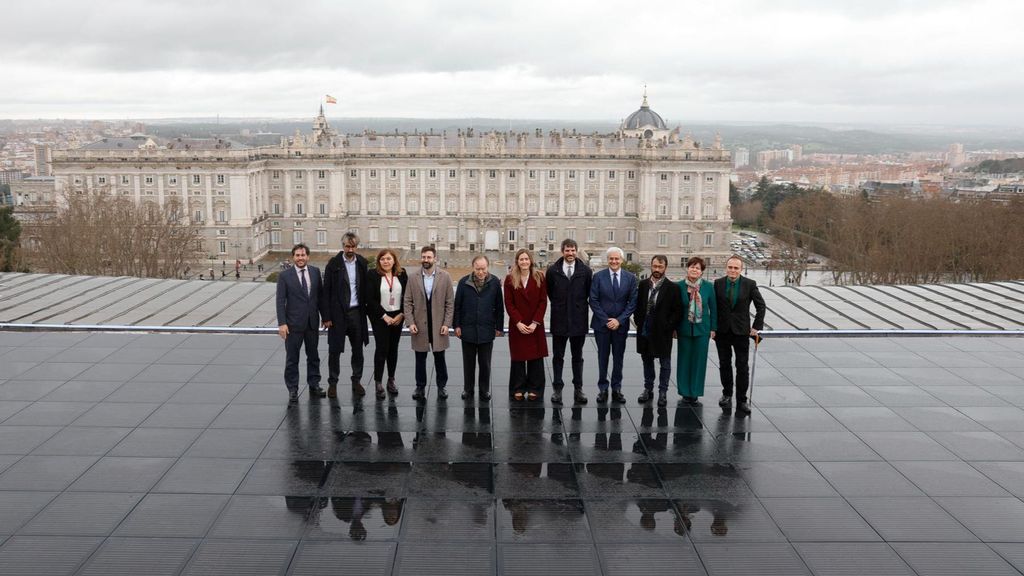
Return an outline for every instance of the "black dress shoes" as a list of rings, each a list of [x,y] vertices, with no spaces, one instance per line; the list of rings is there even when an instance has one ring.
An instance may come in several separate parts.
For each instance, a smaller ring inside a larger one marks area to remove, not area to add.
[[[297,390],[290,390],[289,393],[289,403],[297,403],[298,401],[298,394]]]
[[[657,404],[659,407],[663,407],[667,406],[668,401],[667,400],[667,395],[662,393],[659,393]]]
[[[718,403],[723,408],[731,405],[732,401],[732,395],[722,395]]]
[[[445,388],[438,388],[438,399],[441,400],[446,400],[448,397],[448,393],[447,393]]]
[[[469,400],[473,399],[474,395],[475,394],[471,391],[464,390],[461,395],[462,400]]]
[[[612,399],[614,403],[621,404],[625,404],[626,400],[625,396],[619,391],[612,391]]]
[[[587,396],[583,393],[582,389],[577,388],[574,392],[574,402],[578,404],[587,404],[588,400]]]
[[[554,390],[551,396],[551,403],[554,404],[561,405],[563,402],[562,397],[561,390]]]
[[[736,408],[736,414],[741,415],[746,414],[750,414],[752,410],[748,402],[742,401],[737,403]]]
[[[603,390],[598,393],[596,400],[598,404],[602,404],[606,403],[608,399],[608,390]]]
[[[478,395],[480,400],[485,402],[490,400],[492,395],[488,392],[482,392]]]
[[[425,388],[417,386],[412,396],[413,400],[421,401],[425,400]]]
[[[643,392],[638,398],[638,402],[642,404],[648,403],[653,400],[654,396],[653,391],[648,389]]]
[[[309,387],[309,397],[312,399],[318,399],[326,397],[326,391],[319,387]]]

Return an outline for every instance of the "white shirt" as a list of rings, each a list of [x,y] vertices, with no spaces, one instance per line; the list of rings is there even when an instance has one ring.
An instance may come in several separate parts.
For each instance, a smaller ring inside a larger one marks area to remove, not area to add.
[[[571,278],[571,272],[575,266],[575,261],[571,264],[567,262],[563,261],[563,272],[565,276]]]
[[[357,260],[354,256],[350,262],[347,258],[343,258],[346,268],[350,289],[350,298],[349,307],[359,307],[359,302],[356,281],[356,266]]]
[[[392,286],[389,288],[387,277],[381,276],[380,289],[380,299],[383,310],[387,312],[395,312],[402,309],[402,288],[401,283],[397,277],[392,276]]]

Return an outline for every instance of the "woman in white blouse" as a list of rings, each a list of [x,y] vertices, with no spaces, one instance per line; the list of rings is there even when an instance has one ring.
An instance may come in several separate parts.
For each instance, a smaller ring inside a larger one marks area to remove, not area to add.
[[[399,342],[402,332],[404,318],[402,312],[403,296],[408,278],[406,271],[401,266],[394,250],[386,248],[377,253],[376,268],[367,274],[365,301],[368,306],[368,314],[372,327],[375,341],[374,368],[373,376],[377,399],[385,399],[385,388],[382,382],[385,364],[388,370],[387,393],[394,397],[398,394],[395,379]]]

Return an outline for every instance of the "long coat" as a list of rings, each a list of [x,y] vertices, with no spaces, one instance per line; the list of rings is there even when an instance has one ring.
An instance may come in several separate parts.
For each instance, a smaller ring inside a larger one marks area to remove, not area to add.
[[[454,328],[461,329],[461,339],[465,342],[476,344],[485,344],[494,341],[497,332],[501,331],[504,319],[503,289],[495,275],[489,275],[482,290],[478,293],[473,284],[473,275],[469,274],[459,281],[455,297]]]
[[[323,296],[320,302],[322,319],[334,323],[328,331],[328,340],[330,348],[344,352],[346,339],[348,317],[346,313],[351,296],[349,279],[343,253],[339,253],[330,259],[324,271]],[[365,347],[369,342],[369,333],[367,324],[365,291],[368,265],[367,260],[361,255],[355,254],[356,283],[360,312],[358,321],[359,339]]]
[[[559,258],[555,263],[548,267],[545,278],[547,291],[551,306],[549,333],[558,336],[585,336],[589,330],[589,299],[592,277],[592,270],[578,258],[573,264],[573,278],[566,277],[563,268],[563,258]]]
[[[676,329],[682,313],[682,298],[678,284],[665,279],[661,284],[654,306],[647,335],[643,335],[644,325],[648,318],[647,310],[652,279],[647,278],[639,282],[636,307],[634,312],[637,334],[637,353],[657,358],[671,357],[673,345],[673,333]]]
[[[679,337],[688,337],[709,336],[711,331],[717,331],[718,316],[717,311],[717,300],[715,296],[713,283],[702,279],[699,290],[702,301],[703,314],[702,319],[699,323],[695,324],[688,321],[688,311],[690,303],[688,291],[684,281],[680,281],[677,285],[681,292],[683,307],[677,331]]]
[[[532,360],[548,356],[547,342],[543,323],[547,305],[547,294],[544,280],[539,285],[531,275],[525,287],[520,286],[516,289],[512,275],[507,275],[504,281],[504,303],[509,316],[508,333],[511,361],[523,361]],[[533,334],[522,334],[515,325],[520,322],[528,325],[533,322],[537,322],[537,326]]]
[[[717,326],[719,331],[725,334],[748,336],[751,327],[750,306],[752,302],[755,307],[755,316],[753,320],[753,328],[759,331],[763,329],[766,306],[755,281],[744,276],[738,277],[739,285],[739,291],[735,307],[726,298],[727,282],[727,277],[722,277],[715,280],[714,286],[717,302]]]
[[[428,331],[427,308],[428,304],[421,269],[416,269],[409,272],[409,278],[403,298],[405,326],[417,325],[418,333],[410,337],[412,349],[417,352],[427,352],[432,350],[438,352],[446,350],[449,345],[449,335],[441,335],[440,330],[442,326],[452,327],[454,311],[454,291],[452,281],[448,273],[434,265],[435,275],[429,306],[430,306],[433,328],[433,346]]]

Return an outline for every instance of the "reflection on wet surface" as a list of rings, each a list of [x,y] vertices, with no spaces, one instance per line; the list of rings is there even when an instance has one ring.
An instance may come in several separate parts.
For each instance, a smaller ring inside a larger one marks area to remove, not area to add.
[[[186,375],[232,374],[231,370],[179,364],[135,366],[124,382],[0,380],[0,574],[17,571],[31,555],[79,555],[62,574],[139,552],[150,559],[181,558],[166,573],[204,573],[219,562],[274,573],[310,573],[317,565],[359,567],[358,573],[452,574],[469,565],[479,574],[541,573],[555,565],[564,573],[649,574],[666,565],[707,572],[770,574],[775,558],[811,558],[819,566],[870,553],[863,545],[885,540],[889,573],[907,573],[903,554],[920,562],[922,546],[947,540],[981,545],[971,561],[1004,562],[995,551],[1024,544],[1024,448],[1022,395],[1001,375],[997,406],[963,404],[993,396],[971,380],[943,383],[934,365],[913,381],[874,380],[866,371],[856,383],[831,384],[790,365],[778,371],[762,358],[766,379],[754,396],[754,414],[742,419],[720,409],[709,396],[702,407],[636,405],[641,383],[626,378],[627,405],[512,405],[497,391],[491,402],[461,401],[457,389],[442,403],[431,386],[426,404],[413,402],[404,386],[396,399],[353,398],[344,386],[339,399],[284,405],[277,372],[242,370],[252,381],[209,383]],[[999,340],[1004,360],[1024,364],[1024,353]],[[816,357],[814,340],[783,343],[797,352]],[[117,374],[116,365],[83,366],[87,374]],[[943,557],[953,573],[972,573],[955,556]],[[453,373],[458,354],[448,354]],[[927,349],[915,352],[929,363]]]

